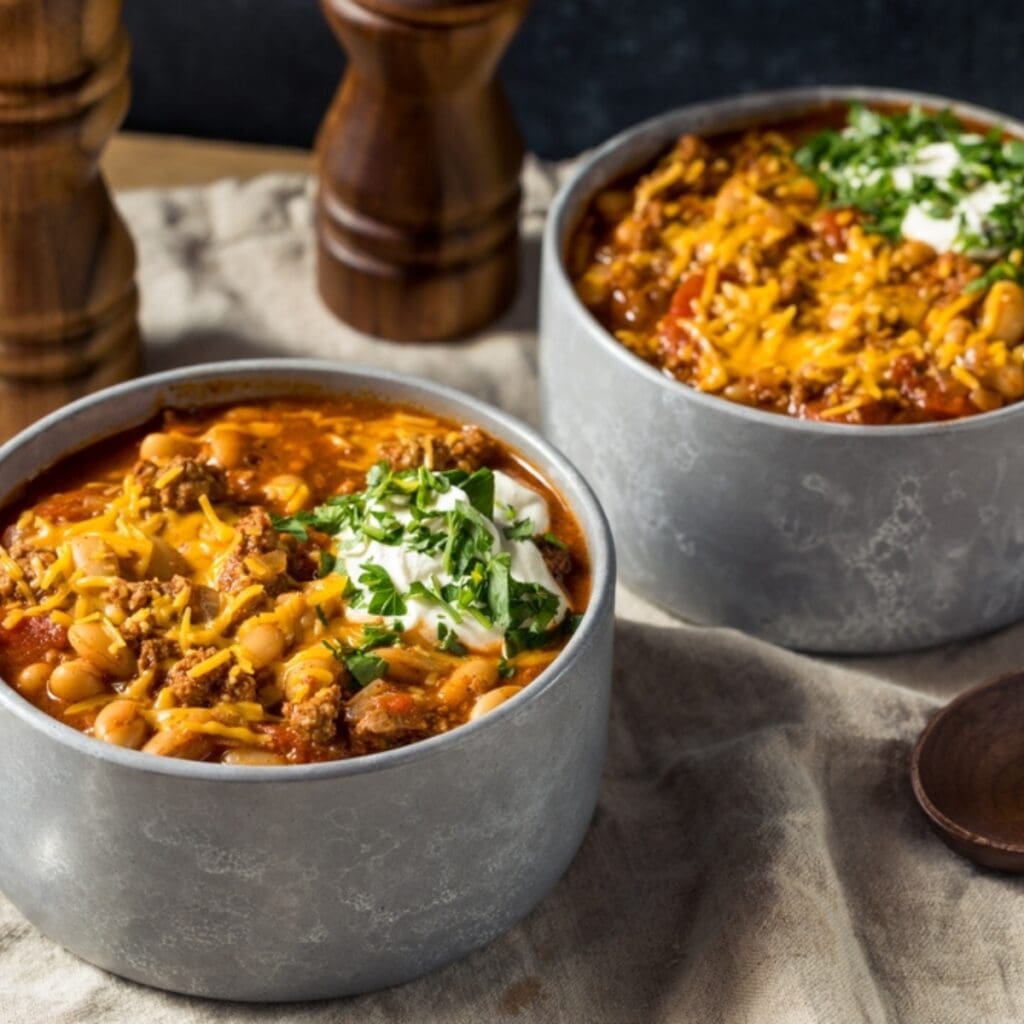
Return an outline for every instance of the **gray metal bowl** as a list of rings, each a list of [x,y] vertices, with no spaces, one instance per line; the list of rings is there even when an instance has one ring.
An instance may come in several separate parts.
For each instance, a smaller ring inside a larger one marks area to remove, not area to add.
[[[588,477],[613,523],[623,582],[668,610],[699,623],[734,626],[789,647],[826,652],[885,652],[918,648],[991,630],[1024,616],[1024,403],[958,422],[865,428],[803,421],[738,405],[679,384],[633,355],[599,324],[578,300],[562,262],[567,240],[592,196],[612,180],[649,162],[683,131],[714,132],[767,123],[851,99],[952,108],[963,117],[1024,135],[1024,124],[937,96],[866,88],[816,88],[761,94],[690,106],[651,120],[609,141],[588,158],[559,192],[548,221],[543,249],[540,359],[545,432]]]
[[[538,436],[502,413],[445,388],[387,373],[301,359],[208,365],[149,377],[95,394],[40,422],[0,449],[0,507],[22,481],[86,444],[147,420],[163,407],[227,402],[288,394],[368,391],[479,424],[520,451],[554,482],[579,517],[593,560],[593,595],[583,623],[555,664],[513,699],[474,723],[405,748],[346,761],[304,766],[246,768],[163,759],[103,744],[47,717],[0,682],[0,886],[23,914],[51,938],[99,967],[150,985],[196,995],[258,1001],[308,999],[367,991],[409,980],[486,944],[527,913],[561,877],[579,847],[596,803],[606,738],[613,615],[614,553],[604,516],[578,472]]]

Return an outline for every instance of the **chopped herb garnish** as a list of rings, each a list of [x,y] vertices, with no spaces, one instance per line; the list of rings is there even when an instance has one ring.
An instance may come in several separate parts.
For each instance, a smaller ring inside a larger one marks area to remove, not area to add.
[[[468,653],[466,646],[459,640],[457,635],[447,624],[440,622],[437,627],[438,645],[439,650],[459,656],[462,656]]]
[[[309,513],[300,513],[296,515],[284,517],[271,516],[271,525],[277,532],[291,535],[304,544],[308,539],[306,517]]]
[[[417,598],[441,606],[453,621],[457,623],[462,623],[462,615],[444,594],[444,589],[435,575],[429,584],[414,580],[407,595],[411,598]],[[453,599],[456,595],[450,595]]]
[[[508,679],[514,676],[517,670],[515,666],[509,663],[503,656],[499,661],[498,668],[499,677],[503,679]]]
[[[390,629],[383,626],[371,624],[364,626],[363,633],[358,646],[359,652],[365,652],[376,648],[392,646],[398,643],[401,638],[401,621],[392,624],[394,628]]]
[[[508,555],[502,555],[491,559],[488,565],[488,604],[491,620],[495,627],[503,631],[509,629],[512,623],[511,598],[512,581],[510,565],[512,561]]]
[[[353,678],[358,684],[360,688],[385,675],[388,669],[388,663],[377,655],[370,653],[353,653],[344,657],[344,663]]]
[[[381,626],[369,625],[364,627],[363,634],[357,645],[345,645],[335,641],[323,641],[324,645],[336,659],[342,662],[360,688],[385,675],[389,664],[383,659],[371,652],[377,648],[394,646],[400,639],[400,632],[388,630]]]
[[[487,560],[495,542],[490,532],[489,523],[476,509],[464,502],[459,501],[446,515],[447,537],[443,558],[445,572],[454,577],[460,577],[471,573],[474,563]]]
[[[895,240],[902,238],[905,219],[913,208],[916,216],[938,221],[951,221],[955,236],[949,248],[989,265],[984,274],[967,287],[976,292],[999,280],[1024,280],[1024,142],[1004,139],[998,129],[981,136],[971,132],[948,110],[928,114],[918,108],[887,114],[853,104],[843,131],[823,131],[809,138],[795,154],[796,161],[818,185],[824,198],[834,207],[853,207],[866,215],[863,228]]]
[[[345,647],[340,642],[326,639],[321,641],[322,645],[339,661],[343,661],[345,654]]]
[[[409,550],[427,554],[435,554],[444,548],[447,540],[446,534],[440,530],[433,530],[425,524],[419,524],[405,530],[404,546]]]
[[[503,540],[527,540],[535,535],[535,524],[528,518],[517,518],[513,505],[502,505],[497,511],[508,516],[508,526],[495,524],[495,475],[491,469],[432,471],[425,467],[397,472],[382,461],[369,470],[364,491],[335,497],[315,509],[275,520],[276,529],[304,538],[311,529],[335,538],[335,551],[320,554],[319,574],[348,573],[343,596],[349,607],[394,620],[394,629],[386,632],[390,644],[401,632],[410,599],[424,602],[442,610],[447,620],[438,630],[438,646],[453,653],[466,651],[456,628],[468,620],[501,633],[516,650],[542,646],[557,635],[551,624],[562,605],[560,597],[539,584],[520,581],[513,576],[511,555],[502,551]],[[437,575],[413,580],[407,591],[399,588],[389,571],[390,557],[371,545],[400,548],[412,565],[422,565],[423,556],[440,563]],[[357,648],[344,648],[340,655],[347,665],[353,657],[360,670],[351,669],[355,679],[372,671],[370,633]]]
[[[320,605],[316,605],[314,609],[318,620],[325,628],[329,626],[329,621],[323,609]]]
[[[506,539],[513,540],[524,540],[531,539],[534,535],[534,528],[532,520],[528,518],[524,518],[515,521],[512,525],[503,529],[503,533]]]
[[[551,545],[561,550],[566,550],[567,546],[565,543],[551,532],[546,532],[542,535],[544,540]]]
[[[318,573],[319,578],[324,578],[329,575],[335,570],[337,559],[335,555],[325,549],[320,551]]]
[[[403,526],[393,514],[379,510],[373,509],[366,514],[362,524],[362,532],[366,537],[388,545],[397,545],[402,539],[405,531]]]
[[[381,566],[371,562],[362,563],[359,581],[365,588],[369,597],[367,609],[370,614],[385,616],[405,615],[407,609],[405,602],[387,571]]]
[[[362,601],[363,593],[355,584],[349,576],[346,580],[345,587],[342,594],[343,599],[353,608],[358,607]]]
[[[472,473],[458,485],[466,495],[470,503],[480,514],[493,519],[495,486],[493,472],[486,468],[481,468]]]

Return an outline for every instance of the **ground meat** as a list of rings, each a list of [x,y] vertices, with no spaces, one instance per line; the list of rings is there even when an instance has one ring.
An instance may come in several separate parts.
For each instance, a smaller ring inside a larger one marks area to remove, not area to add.
[[[121,624],[120,629],[127,642],[137,650],[142,641],[150,637],[161,628],[158,623],[144,611],[152,606],[153,599],[161,595],[173,597],[188,583],[183,577],[177,576],[168,582],[142,581],[134,584],[119,579],[108,591],[108,599],[127,616]],[[220,598],[216,591],[202,585],[192,584],[189,603],[193,623],[207,622],[216,616],[220,608]]]
[[[263,585],[266,592],[273,596],[290,588],[288,577],[288,551],[284,548],[285,539],[274,530],[269,517],[264,508],[254,507],[235,524],[242,540],[236,549],[226,560],[217,580],[218,588],[231,594],[236,594],[256,583]],[[246,565],[246,560],[257,555],[262,570],[258,575],[253,573],[251,566]]]
[[[142,644],[156,632],[157,628],[150,617],[137,615],[125,619],[120,626],[120,631],[127,644],[134,650],[140,649]]]
[[[174,664],[168,672],[166,683],[179,705],[195,707],[209,707],[222,701],[255,701],[259,683],[254,675],[242,671],[229,661],[198,677],[193,677],[189,673],[194,667],[217,653],[217,647],[204,647],[190,651]]]
[[[174,597],[190,585],[184,576],[176,575],[166,581],[151,580],[132,582],[120,578],[111,584],[107,591],[107,601],[121,611],[125,618],[120,627],[121,632],[129,646],[138,652],[143,642],[159,629],[149,614],[138,614],[152,607],[154,600],[161,597]]]
[[[345,717],[353,737],[360,740],[369,740],[421,733],[427,729],[429,724],[425,710],[410,695],[382,680],[378,680],[371,683],[354,696],[348,703],[345,710]]]
[[[234,595],[254,584],[261,584],[268,595],[274,596],[296,587],[296,581],[308,581],[317,577],[319,562],[319,552],[315,545],[305,546],[298,544],[295,539],[278,533],[272,526],[270,518],[263,508],[254,507],[237,522],[236,527],[241,535],[241,543],[226,560],[217,580],[218,589]],[[258,562],[258,571],[254,571],[253,565],[246,563],[250,558]]]
[[[167,660],[180,658],[181,652],[177,642],[168,638],[153,638],[142,640],[138,649],[138,665],[141,673],[151,669],[155,671],[159,682],[162,669],[162,663]]]
[[[286,703],[283,707],[283,715],[290,729],[308,743],[322,746],[331,743],[337,736],[338,718],[341,705],[341,691],[339,686],[335,684],[322,689],[306,700],[295,703]]]
[[[17,563],[25,580],[34,591],[40,591],[40,580],[46,570],[56,559],[55,552],[43,549],[35,549],[20,541],[16,535],[11,536],[7,550],[12,559]],[[15,576],[0,567],[0,600],[8,600],[18,595],[21,591]]]
[[[199,507],[199,498],[204,495],[211,501],[223,500],[227,492],[226,478],[222,470],[217,466],[182,456],[176,456],[159,465],[147,460],[138,461],[133,470],[133,474],[140,483],[154,510],[168,509],[184,513],[194,511]],[[175,470],[176,474],[169,482],[158,488],[156,483]]]
[[[189,586],[188,580],[179,574],[166,581],[150,580],[131,582],[121,579],[116,580],[108,589],[107,600],[117,606],[124,614],[129,615],[141,609],[150,607],[155,598],[163,596],[173,597]]]
[[[459,431],[452,431],[440,438],[435,436],[425,435],[402,439],[396,438],[381,445],[379,451],[380,456],[396,470],[414,469],[424,465],[436,471],[455,469],[471,472],[486,464],[492,459],[496,451],[494,442],[484,431],[474,426],[465,426]]]
[[[226,681],[231,663],[227,663],[195,679],[189,675],[189,670],[208,658],[216,654],[218,649],[214,647],[193,649],[186,654],[172,666],[168,673],[166,683],[179,705],[190,706],[209,706],[222,683]]]
[[[227,680],[221,690],[220,699],[232,702],[256,702],[261,683],[260,679],[256,675],[243,671],[236,665],[229,674]]]
[[[558,584],[563,585],[570,576],[573,570],[573,558],[568,549],[542,537],[537,537],[535,542],[540,551],[549,570]]]

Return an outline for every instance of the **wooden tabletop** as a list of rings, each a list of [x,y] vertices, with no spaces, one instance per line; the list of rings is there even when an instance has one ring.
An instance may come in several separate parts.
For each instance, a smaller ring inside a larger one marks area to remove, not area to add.
[[[113,139],[105,152],[102,165],[109,184],[114,190],[150,187],[167,187],[204,184],[226,176],[246,179],[270,172],[311,172],[313,168],[312,152],[305,150],[203,140],[174,136],[162,136],[138,133],[120,133]]]

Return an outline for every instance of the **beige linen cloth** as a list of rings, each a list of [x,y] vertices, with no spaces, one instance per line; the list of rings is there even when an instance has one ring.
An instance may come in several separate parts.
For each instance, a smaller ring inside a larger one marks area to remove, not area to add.
[[[43,938],[0,896],[0,1024],[127,1024],[280,1022],[284,1024],[546,1022],[573,1024],[841,1022],[1007,1022],[1024,1020],[1024,881],[982,872],[955,857],[931,834],[913,800],[906,770],[912,742],[931,712],[958,689],[1024,662],[1024,627],[969,644],[901,658],[824,661],[786,652],[732,631],[697,628],[670,619],[628,592],[620,591],[610,749],[599,808],[579,856],[555,891],[519,927],[463,962],[398,989],[337,1002],[266,1007],[208,1002],[161,993],[112,977],[74,958]],[[120,201],[137,241],[150,369],[218,358],[312,354],[391,367],[446,381],[536,423],[536,284],[541,220],[558,174],[534,164],[527,169],[524,220],[524,282],[516,304],[486,335],[467,345],[398,346],[369,341],[331,319],[314,295],[309,183],[303,178],[273,177],[196,189],[125,194]]]

